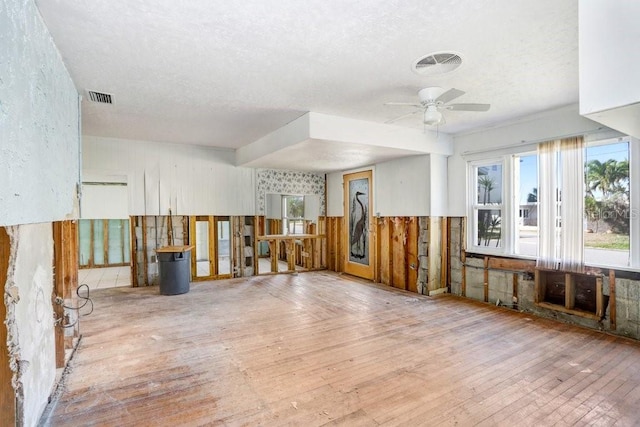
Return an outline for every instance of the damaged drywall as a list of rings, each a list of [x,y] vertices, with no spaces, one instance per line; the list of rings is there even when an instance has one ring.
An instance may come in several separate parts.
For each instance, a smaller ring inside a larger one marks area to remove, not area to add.
[[[47,403],[55,382],[55,354],[53,308],[51,302],[53,287],[53,239],[51,223],[6,227],[10,240],[10,256],[4,295],[7,312],[8,347],[10,359],[10,367],[13,372],[12,384],[16,395],[16,419],[18,424],[28,426],[36,425]]]
[[[80,150],[78,94],[69,74],[33,1],[9,1],[0,6],[0,38],[2,45],[0,52],[0,125],[0,163],[3,173],[3,180],[0,189],[0,225],[12,225],[62,220],[77,213],[77,202],[76,185],[79,181],[79,154]]]

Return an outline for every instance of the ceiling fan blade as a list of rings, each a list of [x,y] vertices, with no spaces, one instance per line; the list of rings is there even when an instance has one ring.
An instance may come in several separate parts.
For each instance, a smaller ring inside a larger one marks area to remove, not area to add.
[[[422,110],[417,110],[412,112],[411,112],[389,120],[385,121],[386,124],[394,123],[395,122],[405,118],[408,117],[412,116],[419,113],[422,113]]]
[[[490,104],[468,103],[461,103],[459,104],[454,104],[446,105],[442,107],[448,110],[463,111],[488,111],[490,108]]]
[[[404,102],[388,102],[383,104],[386,106],[409,106],[417,108],[422,108],[424,107],[420,104]]]
[[[451,101],[465,94],[465,92],[454,88],[451,88],[438,97],[435,101],[438,102],[446,103]]]

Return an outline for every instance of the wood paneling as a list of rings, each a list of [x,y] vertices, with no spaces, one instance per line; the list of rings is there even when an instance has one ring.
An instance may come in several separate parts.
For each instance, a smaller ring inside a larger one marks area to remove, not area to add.
[[[130,254],[131,276],[131,283],[133,287],[137,287],[138,268],[138,264],[136,261],[137,258],[136,253],[137,249],[136,228],[136,217],[131,216],[129,220],[130,240]]]
[[[418,266],[419,268],[418,258],[419,221],[417,217],[411,217],[408,219],[407,230],[407,237],[404,249],[406,252],[407,280],[406,289],[412,292],[418,292],[417,282],[418,280]]]
[[[7,345],[7,328],[5,324],[7,313],[4,298],[0,302],[0,425],[5,426],[11,426],[15,425],[15,412],[16,408],[15,403],[15,392],[11,384],[13,374],[9,365],[9,355]],[[5,228],[0,226],[0,287],[3,291],[3,296],[7,278],[7,273],[9,265],[10,247],[10,240]]]
[[[337,272],[343,272],[343,256],[342,252],[343,244],[343,234],[342,230],[343,222],[343,217],[327,217],[323,220],[325,221],[326,235],[326,249],[327,247],[326,261],[327,269]]]
[[[640,418],[637,407],[640,390],[640,343],[547,319],[530,320],[532,315],[449,295],[430,297],[415,295],[326,272],[221,280],[214,285],[195,283],[190,292],[172,300],[167,312],[167,299],[152,288],[108,288],[92,294],[97,310],[83,322],[84,341],[51,420],[54,426],[101,425],[378,425],[523,425],[599,425],[637,425]],[[131,333],[132,320],[140,333]]]

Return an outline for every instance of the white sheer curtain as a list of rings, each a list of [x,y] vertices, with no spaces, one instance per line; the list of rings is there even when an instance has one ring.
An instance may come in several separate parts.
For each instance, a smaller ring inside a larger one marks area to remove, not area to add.
[[[559,169],[558,155],[560,141],[550,141],[548,142],[540,143],[538,147],[539,174],[538,193],[538,225],[539,235],[538,256],[537,265],[542,268],[555,269],[559,267],[558,262],[558,258],[560,242],[560,230],[557,226],[557,220],[559,216],[558,204],[556,201],[556,197],[558,186],[558,176],[557,172]]]
[[[580,271],[584,268],[583,245],[584,163],[584,145],[582,136],[541,143],[538,148],[540,171],[539,175],[538,204],[539,250],[537,263],[539,267],[569,271]]]

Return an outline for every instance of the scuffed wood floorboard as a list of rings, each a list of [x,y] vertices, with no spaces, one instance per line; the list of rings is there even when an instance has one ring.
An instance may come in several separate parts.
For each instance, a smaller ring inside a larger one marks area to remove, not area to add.
[[[63,391],[45,424],[59,426],[96,425],[141,426],[188,425],[363,425],[486,425],[632,425],[640,423],[640,343],[449,295],[425,297],[327,272],[312,272],[295,275],[277,275],[192,283],[189,294],[160,296],[157,287],[104,289],[93,292],[94,313],[81,319],[82,342],[74,358]]]

